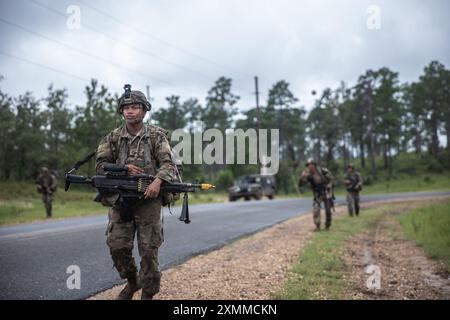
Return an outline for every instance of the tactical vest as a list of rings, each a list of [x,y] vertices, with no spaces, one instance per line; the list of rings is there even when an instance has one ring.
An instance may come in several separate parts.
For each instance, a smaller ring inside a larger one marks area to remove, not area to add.
[[[354,187],[360,183],[359,173],[357,172],[352,173],[354,174],[347,174],[345,178],[351,181],[351,185],[350,185],[346,187],[347,191],[354,191],[358,192],[362,190],[362,186],[356,187]]]
[[[316,182],[315,182],[312,174],[311,173],[307,180],[310,184],[313,191],[318,193],[320,194],[324,192],[325,190],[326,185],[330,182],[323,173],[322,170],[322,168],[317,168],[317,172],[320,177],[322,181],[322,183],[320,184],[316,184]]]
[[[157,161],[154,152],[158,136],[162,134],[167,137],[167,131],[159,127],[151,125],[145,125],[145,132],[144,132],[140,143],[143,143],[144,147],[144,169],[147,174],[155,175],[157,171]],[[128,145],[126,137],[121,137],[121,133],[123,129],[123,125],[112,132],[110,138],[110,145],[113,153],[113,157],[116,161],[116,164],[126,164],[126,160],[128,156]]]
[[[168,139],[168,132],[162,128],[152,125],[145,125],[145,131],[140,142],[144,144],[144,173],[155,176],[157,174],[158,166],[154,151],[159,135],[163,135]],[[116,164],[126,164],[126,160],[128,156],[128,145],[126,137],[121,137],[121,133],[124,127],[122,126],[112,131],[110,138],[110,145]],[[174,194],[162,193],[162,205],[166,206],[180,198],[180,194]],[[181,177],[176,175],[174,182],[180,182]]]

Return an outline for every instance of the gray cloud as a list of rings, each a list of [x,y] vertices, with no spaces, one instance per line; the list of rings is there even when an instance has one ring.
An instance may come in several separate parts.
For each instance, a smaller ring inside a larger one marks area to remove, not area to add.
[[[254,105],[253,75],[259,75],[263,102],[269,87],[279,79],[286,79],[303,105],[310,107],[313,101],[311,90],[319,91],[328,86],[336,87],[342,79],[351,85],[365,69],[386,66],[400,73],[401,81],[414,81],[420,74],[424,66],[433,59],[438,59],[448,67],[450,63],[449,33],[450,23],[447,17],[450,7],[448,0],[420,1],[416,0],[380,1],[341,0],[315,1],[209,1],[203,0],[181,1],[92,1],[86,2],[144,32],[137,32],[124,26],[77,1],[22,0],[18,1],[0,0],[0,17],[64,44],[63,46],[0,21],[0,50],[85,79],[96,78],[116,92],[120,92],[124,83],[128,82],[143,90],[149,83],[156,107],[165,107],[164,97],[178,93],[182,98],[197,97],[203,102],[208,89],[219,76],[224,75],[234,78],[235,92],[242,97],[238,107],[246,109]],[[58,87],[67,87],[72,104],[81,104],[84,100],[83,91],[88,81],[65,75],[5,56],[0,55],[0,73],[6,77],[1,84],[2,89],[14,95],[30,90],[38,96],[44,96],[47,86],[52,82]],[[66,26],[66,17],[53,11],[64,13],[70,4],[79,5],[81,9],[81,30],[69,30]],[[374,4],[381,8],[381,30],[366,29],[367,7]],[[89,55],[68,48],[68,46],[87,51]],[[111,65],[103,60],[109,61],[123,68]],[[39,6],[35,1],[51,9]],[[103,58],[96,60],[92,55]],[[101,31],[96,33],[91,28]]]

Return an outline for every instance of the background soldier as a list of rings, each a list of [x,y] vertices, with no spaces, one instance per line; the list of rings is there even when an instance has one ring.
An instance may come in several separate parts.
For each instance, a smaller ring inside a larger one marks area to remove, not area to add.
[[[325,209],[326,217],[325,226],[328,231],[331,225],[332,215],[331,210],[334,205],[333,203],[332,182],[334,178],[331,174],[328,169],[317,166],[317,164],[311,159],[307,161],[306,168],[302,173],[299,180],[299,188],[302,193],[302,186],[307,182],[309,183],[313,191],[314,196],[313,203],[313,217],[316,227],[316,231],[320,231],[321,219],[320,211],[321,203],[323,203]]]
[[[42,167],[39,175],[36,180],[36,184],[38,192],[42,194],[43,201],[46,209],[46,214],[47,218],[52,218],[52,207],[53,195],[57,189],[57,179],[46,167]]]
[[[152,125],[144,125],[143,120],[147,111],[151,111],[151,105],[141,91],[131,91],[131,85],[125,85],[125,92],[118,101],[118,112],[125,118],[125,124],[109,133],[101,142],[97,151],[96,167],[97,173],[103,174],[103,165],[108,164],[117,164],[126,166],[128,175],[134,175],[143,173],[153,175],[157,178],[148,187],[144,194],[145,199],[131,202],[124,201],[120,203],[116,203],[118,196],[114,195],[103,199],[103,203],[112,207],[109,213],[109,221],[107,231],[107,241],[114,264],[122,279],[127,279],[127,283],[124,289],[119,294],[118,299],[131,299],[136,291],[142,288],[142,299],[151,299],[160,289],[160,282],[161,274],[159,270],[158,250],[163,241],[163,229],[161,221],[161,214],[162,198],[160,194],[160,185],[162,180],[173,181],[175,171],[166,130]],[[137,234],[137,240],[139,252],[141,259],[139,275],[132,253],[135,234]]]
[[[349,215],[352,216],[354,211],[357,217],[359,214],[360,207],[359,203],[360,199],[359,193],[362,189],[362,178],[360,172],[356,171],[353,164],[348,164],[346,173],[344,177],[344,183],[348,192],[347,195],[347,204]]]

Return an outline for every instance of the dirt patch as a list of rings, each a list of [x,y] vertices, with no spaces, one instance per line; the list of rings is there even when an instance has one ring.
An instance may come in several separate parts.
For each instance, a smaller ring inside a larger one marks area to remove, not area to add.
[[[427,258],[423,250],[404,237],[401,227],[393,216],[423,204],[422,202],[409,202],[396,207],[394,211],[387,212],[377,221],[375,226],[370,231],[350,238],[346,247],[345,261],[349,269],[346,279],[350,282],[351,288],[346,294],[349,299],[450,299],[450,279],[443,264]],[[367,282],[370,277],[375,277],[378,270],[380,276],[379,289],[376,288],[376,281],[371,283],[373,288],[368,289]],[[366,270],[370,266],[376,266],[370,270]]]

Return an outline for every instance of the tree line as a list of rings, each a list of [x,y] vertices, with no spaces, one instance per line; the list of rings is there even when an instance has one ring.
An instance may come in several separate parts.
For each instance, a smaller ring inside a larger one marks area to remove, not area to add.
[[[357,78],[355,85],[350,86],[343,82],[336,88],[326,88],[321,93],[311,92],[317,99],[308,113],[286,80],[279,80],[269,89],[265,103],[261,107],[239,111],[239,96],[233,93],[232,78],[221,77],[215,82],[207,93],[204,103],[193,97],[183,101],[177,94],[166,98],[167,106],[152,111],[151,122],[170,131],[181,128],[193,134],[212,127],[224,131],[230,128],[240,128],[245,130],[251,128],[279,129],[280,143],[280,169],[276,177],[279,187],[286,192],[294,191],[296,175],[310,156],[333,171],[342,170],[345,163],[353,162],[368,174],[370,179],[376,180],[381,169],[392,176],[396,155],[409,152],[432,157],[435,170],[450,168],[450,72],[441,62],[432,61],[425,67],[418,80],[410,83],[400,83],[399,74],[387,68],[368,70]],[[85,87],[86,103],[80,106],[71,107],[66,89],[58,89],[50,84],[46,97],[37,99],[30,91],[13,98],[0,88],[0,180],[26,180],[35,178],[41,166],[46,166],[60,174],[70,168],[76,160],[95,150],[100,139],[108,132],[122,123],[122,118],[115,112],[119,93],[114,93],[94,79]],[[186,179],[212,180],[222,187],[229,186],[238,175],[258,172],[259,167],[254,165],[190,165],[183,168]],[[81,172],[88,174],[94,173],[92,160]],[[382,159],[381,168],[377,163],[377,159]]]

